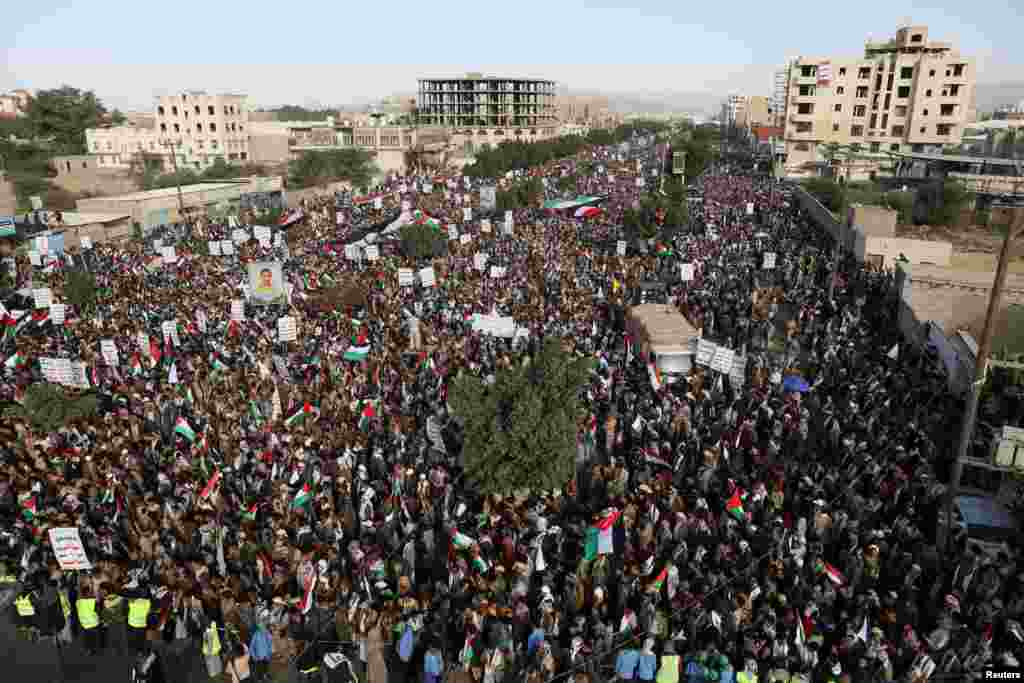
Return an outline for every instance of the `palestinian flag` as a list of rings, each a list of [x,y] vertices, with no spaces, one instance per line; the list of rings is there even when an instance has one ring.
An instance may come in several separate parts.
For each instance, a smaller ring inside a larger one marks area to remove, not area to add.
[[[143,370],[142,367],[140,354],[137,352],[133,352],[131,360],[131,374],[135,376],[141,375]]]
[[[228,367],[222,362],[215,353],[212,357],[211,364],[213,368],[214,372],[227,371]]]
[[[474,539],[456,530],[452,534],[451,540],[453,545],[456,550],[466,550],[473,546],[475,543]]]
[[[291,509],[297,509],[309,504],[312,499],[312,492],[308,483],[305,483],[302,487],[296,494],[291,503]]]
[[[839,586],[843,585],[845,581],[840,571],[827,562],[823,562],[823,571],[829,579],[833,583]]]
[[[359,420],[358,426],[361,431],[367,431],[372,420],[377,414],[374,400],[360,403]]]
[[[230,320],[228,323],[225,334],[225,338],[234,336],[235,337],[239,337],[241,334],[241,328],[239,322],[235,320]]]
[[[317,278],[315,273],[308,273],[303,275],[303,285],[304,289],[312,291],[318,289],[318,283]]]
[[[219,469],[216,469],[207,483],[200,493],[200,500],[208,500],[218,485],[221,478],[221,473]]]
[[[481,574],[485,574],[491,567],[483,557],[478,556],[472,559],[472,566]]]
[[[251,521],[255,521],[258,508],[258,504],[255,503],[248,507],[243,504],[240,511],[241,516],[244,520]]]
[[[667,565],[657,576],[651,584],[652,588],[656,591],[660,591],[664,585],[666,580],[668,576],[668,570]]]
[[[41,324],[45,323],[50,317],[50,313],[48,308],[46,309],[37,309],[33,311],[31,317],[32,321]]]
[[[8,369],[19,369],[27,365],[27,360],[18,352],[16,352],[4,362],[4,367]]]
[[[726,510],[736,518],[742,521],[745,517],[745,513],[742,502],[741,491],[737,488],[726,504]]]
[[[162,356],[161,346],[156,340],[155,338],[150,338],[150,355],[154,363],[155,364],[159,364]]]
[[[320,412],[316,407],[309,403],[304,403],[302,407],[292,415],[286,419],[285,424],[286,427],[291,427],[306,419],[308,416],[318,417]]]
[[[598,531],[598,553],[601,554],[601,548],[611,548],[613,544],[612,534],[615,525],[622,513],[619,511],[613,511],[598,522],[596,528]]]
[[[647,367],[651,385],[655,393],[661,389],[662,385],[661,375],[653,360],[648,360]]]
[[[588,562],[593,560],[598,556],[599,532],[598,528],[593,526],[588,529],[585,536],[584,555],[584,560],[588,561]]]
[[[181,436],[191,443],[194,443],[196,438],[196,434],[184,417],[178,417],[175,424],[174,431],[177,434]]]
[[[23,518],[27,521],[31,521],[36,517],[37,511],[37,505],[36,498],[34,495],[26,493],[19,496],[19,503]]]
[[[258,570],[258,577],[261,584],[271,580],[273,576],[273,565],[268,555],[264,551],[257,554],[256,559]]]
[[[659,243],[656,248],[656,254],[663,257],[667,256],[671,256],[673,252],[669,246]]]
[[[301,581],[303,589],[303,596],[297,605],[302,614],[307,614],[312,608],[314,604],[314,593],[318,580],[318,576],[316,566],[311,562],[301,570]]]

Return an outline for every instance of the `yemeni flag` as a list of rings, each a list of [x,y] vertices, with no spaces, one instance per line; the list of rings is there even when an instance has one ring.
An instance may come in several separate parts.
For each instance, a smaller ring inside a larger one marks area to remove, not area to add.
[[[255,521],[258,508],[258,504],[255,503],[248,507],[243,504],[240,511],[242,519],[249,521]]]
[[[36,497],[31,494],[22,494],[19,498],[19,502],[21,509],[23,518],[27,521],[33,520],[37,514],[37,506]]]
[[[726,504],[726,510],[735,517],[741,521],[745,519],[745,513],[742,502],[741,491],[737,488]]]
[[[211,477],[200,493],[200,497],[203,501],[209,499],[218,485],[221,478],[221,473],[219,469],[216,469]]]
[[[841,586],[844,582],[844,578],[840,571],[827,562],[823,562],[823,570],[827,577],[836,585]]]
[[[291,427],[311,416],[315,417],[319,416],[320,411],[313,405],[307,402],[301,408],[288,418],[286,419],[285,424],[286,427]]]
[[[296,509],[300,508],[308,504],[312,499],[312,492],[308,482],[302,486],[302,487],[296,494],[291,503],[291,508]]]
[[[662,587],[663,587],[668,576],[668,570],[667,565],[657,576],[654,580],[651,585],[655,591],[661,591]]]
[[[39,323],[40,325],[46,322],[50,318],[50,314],[49,309],[45,308],[43,309],[35,309],[32,313],[31,317],[32,321]]]
[[[27,365],[26,358],[19,353],[21,352],[16,352],[4,362],[4,367],[8,369],[19,369]]]
[[[318,581],[318,576],[316,566],[311,562],[306,562],[300,570],[300,580],[303,587],[303,597],[297,605],[302,614],[307,614],[312,608],[314,604],[314,591]]]
[[[175,424],[174,431],[176,434],[180,435],[190,443],[194,443],[196,438],[196,434],[184,417],[178,417]]]
[[[674,469],[672,463],[666,458],[661,456],[659,451],[653,448],[645,449],[645,455],[644,459],[646,464],[656,467],[661,467],[669,469]]]

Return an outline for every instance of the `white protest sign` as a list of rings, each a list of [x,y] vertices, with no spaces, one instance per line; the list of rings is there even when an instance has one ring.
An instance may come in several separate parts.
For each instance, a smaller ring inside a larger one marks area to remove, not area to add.
[[[496,279],[504,277],[505,273],[505,268],[503,267],[491,265],[490,270],[490,278]]]
[[[228,256],[233,255],[235,252],[234,244],[230,241],[222,241],[221,246],[221,251],[223,255]]]
[[[80,240],[81,248],[87,250],[92,249],[93,246],[92,241],[90,236],[82,236]]]
[[[431,287],[435,286],[436,282],[434,268],[432,266],[421,269],[419,272],[422,284],[425,287]]]
[[[32,294],[34,299],[34,304],[36,308],[48,308],[53,304],[52,295],[52,290],[47,287],[42,288],[37,288],[32,290]]]
[[[733,364],[729,374],[730,380],[734,389],[738,389],[745,385],[746,377],[746,358],[739,355],[734,355]]]
[[[616,245],[617,253],[618,257],[625,257],[626,255],[627,245],[626,241],[622,240],[618,240]]]
[[[297,328],[295,319],[291,316],[283,316],[277,320],[278,337],[280,341],[295,341],[297,338]]]
[[[698,347],[695,361],[698,365],[709,366],[713,361],[717,348],[715,344],[701,338],[698,342]]]
[[[254,231],[254,237],[258,240],[265,240],[269,242],[272,238],[272,231],[270,227],[266,226],[255,226]]]
[[[213,256],[217,256],[221,255],[221,241],[209,241],[208,244],[208,249],[209,255]]]
[[[366,258],[370,261],[377,261],[379,258],[379,247],[376,245],[369,245],[364,248]]]
[[[487,233],[487,234],[491,233],[491,223],[489,219],[483,219],[480,224],[480,228],[482,233]]]
[[[153,243],[153,247],[155,252],[160,253],[163,248],[163,239],[155,239]]]
[[[71,377],[69,385],[79,389],[87,389],[91,386],[88,379],[87,368],[86,364],[83,362],[73,362],[71,365]]]
[[[383,208],[383,199],[380,197],[375,197],[374,200],[373,204],[374,208],[375,209],[379,210]]]
[[[433,183],[424,182],[422,185],[422,192],[428,194],[433,192]]]
[[[119,352],[115,342],[113,339],[103,339],[100,343],[101,353],[107,365],[116,367],[119,363]]]
[[[56,376],[57,382],[68,387],[73,384],[73,372],[70,359],[61,358],[53,359],[54,372]]]
[[[772,252],[767,252],[764,254],[763,267],[765,269],[774,269],[776,266],[776,253]]]
[[[454,240],[459,239],[459,232],[455,225],[449,224],[448,227],[448,236],[450,240]]]
[[[336,211],[336,224],[339,225],[343,224],[345,220],[345,215],[343,211]]]
[[[409,268],[399,268],[398,270],[399,286],[413,286],[415,281],[413,270]]]
[[[350,244],[345,246],[344,250],[346,258],[350,260],[357,260],[359,257],[360,247]]]
[[[747,202],[746,207],[746,213],[749,217],[749,215],[753,215],[754,211],[754,203],[752,202]]]
[[[231,321],[240,322],[245,320],[245,303],[241,300],[232,300],[231,305]]]
[[[179,346],[179,341],[176,321],[171,320],[161,322],[161,329],[165,342],[169,337],[175,346]]]
[[[49,529],[48,533],[51,546],[54,552],[55,558],[62,570],[69,571],[92,570],[92,565],[88,558],[77,528],[71,527],[57,527]]]
[[[28,254],[31,265],[36,266],[42,266],[41,256],[39,251],[33,250],[29,250]]]
[[[710,366],[712,370],[725,374],[731,374],[734,360],[734,351],[724,346],[717,346],[713,357]]]
[[[460,236],[460,243],[463,245],[467,245],[472,241],[472,237],[469,233],[465,233]]]
[[[476,253],[474,256],[474,266],[476,270],[482,271],[485,267],[488,259],[488,255],[484,253]]]
[[[150,340],[148,334],[144,333],[138,333],[136,337],[136,341],[142,353],[148,355],[150,352]]]
[[[233,230],[231,234],[232,240],[235,244],[240,244],[247,241],[250,237],[249,233],[245,230],[241,229]]]
[[[175,247],[171,246],[168,246],[161,249],[161,254],[164,264],[173,264],[177,262],[177,257]]]
[[[40,358],[39,362],[40,364],[40,369],[45,380],[51,383],[58,383],[58,380],[55,374],[54,369],[53,359],[47,358]]]
[[[66,318],[66,308],[65,304],[50,304],[50,316],[51,322],[55,325],[64,325]]]
[[[680,266],[680,276],[683,281],[692,281],[694,276],[694,265],[691,263],[681,263]]]
[[[472,220],[472,207],[463,207],[463,221],[468,222]]]

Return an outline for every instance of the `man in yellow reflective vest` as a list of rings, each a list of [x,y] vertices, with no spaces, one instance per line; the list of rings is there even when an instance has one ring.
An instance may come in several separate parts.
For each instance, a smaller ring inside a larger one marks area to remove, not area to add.
[[[220,654],[221,652],[221,644],[216,621],[211,621],[203,634],[202,653],[204,657],[209,677],[214,678],[220,676],[223,671],[223,666]]]
[[[35,597],[30,588],[25,588],[16,598],[14,603],[18,618],[18,626],[17,628],[19,636],[26,639],[32,639],[34,630],[37,629],[38,620]]]
[[[151,608],[151,601],[144,593],[140,592],[128,600],[128,643],[135,652],[141,651],[145,644],[148,621]]]
[[[76,609],[79,625],[82,630],[84,645],[88,654],[94,655],[99,653],[99,628],[100,622],[96,607],[96,599],[91,585],[85,584],[80,587],[79,597],[76,601]]]

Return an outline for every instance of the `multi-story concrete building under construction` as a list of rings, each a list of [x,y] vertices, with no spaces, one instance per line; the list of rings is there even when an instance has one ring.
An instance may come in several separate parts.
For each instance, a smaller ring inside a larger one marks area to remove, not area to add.
[[[466,138],[465,148],[470,149],[475,145],[499,143],[506,140],[534,141],[557,136],[558,122],[555,100],[556,83],[550,80],[485,77],[481,74],[471,73],[462,78],[419,79],[419,92],[417,102],[417,121],[419,125],[440,126],[451,129],[458,142]]]

